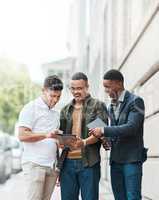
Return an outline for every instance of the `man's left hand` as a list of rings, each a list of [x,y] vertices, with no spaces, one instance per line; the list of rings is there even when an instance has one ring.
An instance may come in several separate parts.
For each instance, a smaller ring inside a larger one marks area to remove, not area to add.
[[[93,128],[95,129],[90,129],[89,132],[90,135],[93,135],[97,138],[99,138],[103,136],[103,134],[101,130],[101,128]]]
[[[84,144],[83,140],[79,137],[77,137],[77,139],[74,145],[75,150],[76,148],[79,149],[77,148],[81,148],[85,145]]]

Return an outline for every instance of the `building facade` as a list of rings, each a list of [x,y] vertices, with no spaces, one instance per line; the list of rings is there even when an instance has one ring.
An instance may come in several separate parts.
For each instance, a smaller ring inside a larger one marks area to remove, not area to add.
[[[47,63],[42,64],[41,69],[42,67],[42,71],[45,77],[49,75],[56,75],[62,80],[64,85],[64,89],[62,93],[62,98],[61,98],[59,103],[55,106],[60,110],[66,103],[68,103],[71,97],[71,94],[69,90],[69,82],[71,78],[71,76],[74,70],[75,62],[76,64],[76,59],[73,57],[66,57],[68,58],[61,59]]]
[[[81,20],[81,24],[78,19],[76,25],[79,31],[76,43],[77,51],[77,60],[76,71],[83,71],[88,74],[90,82],[91,90],[93,95],[101,99],[105,100],[104,92],[102,86],[102,77],[105,71],[112,68],[118,69],[125,75],[125,85],[126,89],[130,90],[144,98],[146,110],[144,136],[145,142],[145,146],[149,148],[147,161],[144,165],[143,184],[143,196],[149,199],[158,200],[159,196],[157,188],[159,184],[159,152],[158,143],[159,137],[158,133],[159,127],[159,95],[158,91],[159,87],[159,44],[158,40],[159,34],[159,0],[99,0],[75,0],[71,2],[75,5],[79,12],[74,12],[74,16]],[[109,175],[104,164],[108,162],[105,152],[101,152],[104,158],[102,161],[102,176],[109,181]]]

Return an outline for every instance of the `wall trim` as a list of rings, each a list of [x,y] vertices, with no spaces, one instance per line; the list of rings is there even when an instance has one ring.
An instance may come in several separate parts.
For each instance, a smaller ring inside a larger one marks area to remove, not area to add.
[[[143,195],[141,196],[144,197],[145,200],[153,200],[153,199]]]
[[[139,34],[135,40],[126,54],[126,55],[119,65],[118,69],[121,70],[124,65],[128,59],[135,48],[141,39],[142,37],[145,33],[150,25],[157,14],[159,10],[159,3],[158,3],[151,15],[150,17],[145,24],[142,30]]]
[[[145,119],[146,120],[158,114],[159,114],[159,109],[158,109],[152,113],[151,114],[146,116]]]
[[[159,61],[157,62],[143,75],[141,79],[139,79],[132,89],[133,90],[138,87],[142,86],[152,77],[159,71]]]

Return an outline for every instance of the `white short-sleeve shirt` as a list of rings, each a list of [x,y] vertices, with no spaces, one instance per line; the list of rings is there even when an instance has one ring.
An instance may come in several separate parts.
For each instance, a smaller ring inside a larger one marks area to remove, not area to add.
[[[48,133],[54,130],[59,128],[60,123],[59,118],[59,114],[56,110],[52,109],[50,109],[41,97],[40,97],[32,101],[25,105],[20,113],[18,126],[21,127],[21,126],[26,127],[31,129],[33,133]],[[24,150],[22,161],[22,163],[29,162],[33,162],[38,164],[42,166],[46,166],[51,167],[55,161],[56,160],[57,152],[57,147],[56,140],[54,139],[46,138],[46,139],[36,142],[23,142]]]

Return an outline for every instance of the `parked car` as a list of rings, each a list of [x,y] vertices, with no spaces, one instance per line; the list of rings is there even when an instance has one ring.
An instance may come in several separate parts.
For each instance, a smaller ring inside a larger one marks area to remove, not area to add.
[[[12,152],[10,142],[10,136],[6,134],[0,134],[0,183],[4,183],[6,180],[6,179],[10,177],[12,173]]]
[[[16,173],[22,170],[21,161],[22,153],[23,149],[21,144],[17,138],[15,137],[11,137],[12,154],[12,172],[15,173]]]

